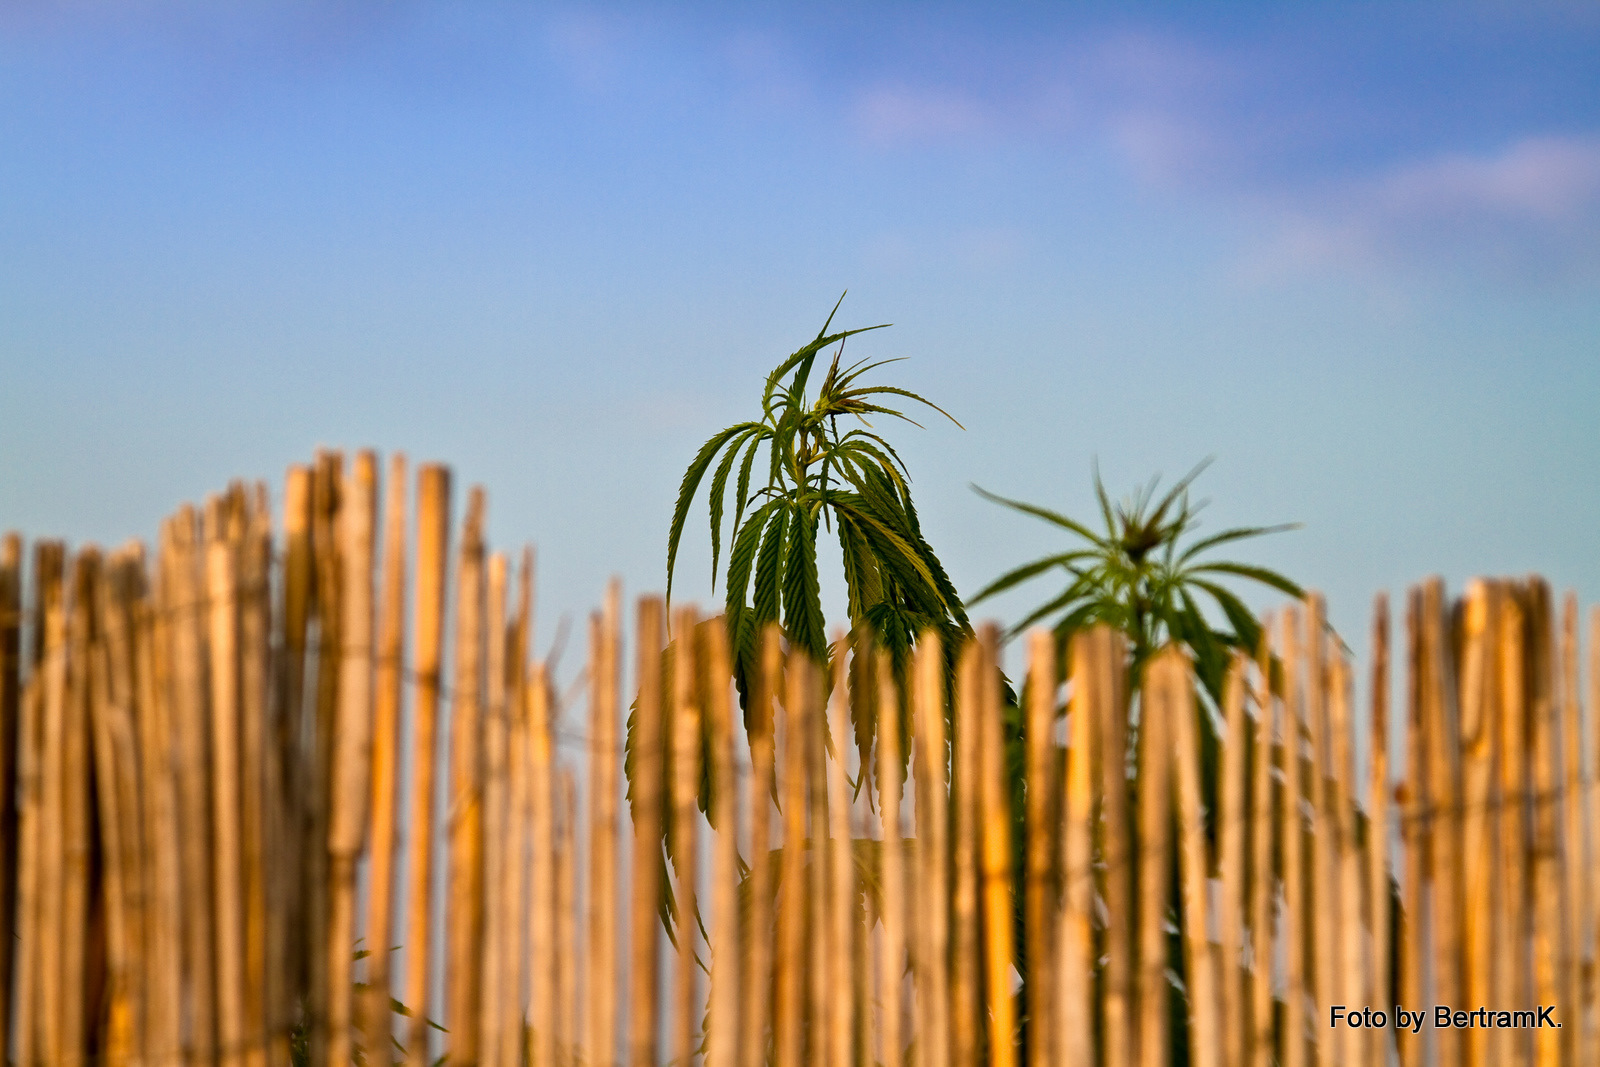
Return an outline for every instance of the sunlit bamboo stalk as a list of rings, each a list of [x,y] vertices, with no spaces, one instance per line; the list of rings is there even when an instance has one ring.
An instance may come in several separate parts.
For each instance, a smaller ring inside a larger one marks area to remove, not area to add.
[[[914,934],[914,1017],[918,1038],[918,1067],[950,1067],[951,997],[948,965],[950,938],[950,898],[948,877],[949,835],[947,774],[948,758],[945,706],[945,653],[936,632],[923,632],[915,652],[913,705],[914,717],[914,815],[917,841]]]
[[[732,671],[726,626],[714,624],[705,633],[707,653],[711,814],[714,830],[711,871],[712,900],[709,1023],[706,1060],[707,1067],[735,1067],[738,1063],[738,1038],[746,977],[741,975],[739,880],[739,801],[734,759],[734,714],[731,697]]]
[[[700,1020],[698,1012],[698,845],[699,831],[696,804],[700,774],[701,733],[696,654],[698,615],[692,607],[681,607],[674,613],[673,628],[675,647],[671,728],[672,760],[671,769],[672,855],[675,879],[675,924],[678,953],[675,970],[669,1032],[671,1036],[670,1053],[678,1064],[689,1067],[698,1046],[696,1038]]]
[[[1218,824],[1221,892],[1219,925],[1220,941],[1219,1004],[1221,1015],[1223,1063],[1243,1065],[1246,1060],[1246,1005],[1242,956],[1242,932],[1244,919],[1246,838],[1250,825],[1245,793],[1248,779],[1247,734],[1244,692],[1248,657],[1238,653],[1231,659],[1224,689],[1225,740],[1222,753],[1222,780]]]
[[[1060,792],[1055,781],[1055,685],[1054,640],[1047,631],[1035,631],[1029,638],[1029,678],[1026,714],[1027,721],[1025,935],[1028,993],[1029,1065],[1039,1067],[1049,1062],[1053,1046],[1052,1019],[1055,997],[1054,936],[1060,844],[1056,830],[1061,820]]]
[[[877,983],[881,1012],[877,1060],[884,1067],[901,1067],[903,1061],[902,990],[906,959],[906,917],[905,845],[902,832],[903,767],[900,722],[900,699],[889,656],[880,654],[871,657],[875,667],[878,716],[877,745],[877,773],[881,835],[881,913],[882,934]],[[864,1054],[873,1054],[870,1045]]]
[[[780,630],[772,624],[761,634],[760,668],[747,718],[752,768],[748,793],[750,836],[749,912],[744,934],[745,946],[744,969],[746,994],[740,1039],[739,1063],[766,1063],[768,1043],[767,1030],[772,1014],[773,970],[773,894],[775,869],[771,852],[771,799],[775,782],[775,703],[783,683],[783,659]]]
[[[980,870],[979,777],[981,772],[980,709],[983,661],[981,646],[971,639],[960,650],[954,706],[950,718],[953,731],[953,750],[950,786],[953,832],[953,884],[951,898],[951,1006],[952,1062],[955,1067],[974,1067],[979,1062],[982,1022],[979,913],[980,903]]]
[[[637,653],[638,698],[636,703],[631,797],[633,834],[632,871],[629,1064],[633,1067],[656,1067],[658,1050],[660,958],[659,946],[663,816],[662,648],[664,640],[664,605],[660,598],[646,597],[638,603]]]
[[[1194,1067],[1221,1067],[1222,1055],[1217,974],[1210,944],[1209,872],[1211,866],[1201,791],[1198,713],[1193,694],[1192,666],[1185,651],[1175,645],[1159,653],[1150,672],[1156,687],[1154,698],[1162,703],[1161,719],[1168,724],[1173,753],[1178,829],[1185,972],[1189,1004],[1189,1056]]]
[[[1071,686],[1061,839],[1063,899],[1059,924],[1053,1033],[1056,1063],[1067,1065],[1094,1063],[1094,944],[1092,922],[1094,903],[1093,835],[1094,799],[1097,763],[1105,754],[1097,752],[1097,732],[1111,713],[1110,705],[1114,697],[1112,647],[1109,630],[1099,626],[1073,634],[1070,649]],[[1033,665],[1032,684],[1047,686],[1053,698],[1055,687],[1055,639],[1049,632],[1037,631],[1030,641]]]
[[[590,710],[591,769],[589,777],[590,841],[588,899],[588,934],[587,1051],[592,1067],[610,1067],[614,1063],[617,1024],[618,960],[618,782],[622,744],[619,738],[620,586],[615,579],[608,586],[603,614],[591,620]]]

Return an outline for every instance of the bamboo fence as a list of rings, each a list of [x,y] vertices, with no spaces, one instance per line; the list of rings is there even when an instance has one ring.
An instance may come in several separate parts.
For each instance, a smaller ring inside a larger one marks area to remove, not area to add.
[[[1275,614],[1261,648],[1232,660],[1219,706],[1210,707],[1181,648],[1161,649],[1131,678],[1128,647],[1109,629],[1030,637],[1011,709],[998,631],[984,626],[954,650],[926,637],[902,677],[872,645],[837,637],[831,665],[815,664],[768,633],[742,710],[720,621],[643,597],[631,629],[615,586],[590,622],[584,699],[558,697],[551,666],[533,658],[532,559],[490,552],[481,489],[454,526],[448,469],[404,462],[326,452],[289,473],[275,523],[264,486],[237,486],[166,521],[156,552],[0,540],[0,1047],[13,1064],[449,1064],[453,1065],[880,1064],[884,1067],[1599,1064],[1600,839],[1600,610],[1591,614],[1585,647],[1575,598],[1557,604],[1543,579],[1475,580],[1453,601],[1436,578],[1408,592],[1397,651],[1384,597],[1374,603],[1368,674],[1360,680],[1317,595]],[[846,741],[868,720],[880,724],[865,760]]]

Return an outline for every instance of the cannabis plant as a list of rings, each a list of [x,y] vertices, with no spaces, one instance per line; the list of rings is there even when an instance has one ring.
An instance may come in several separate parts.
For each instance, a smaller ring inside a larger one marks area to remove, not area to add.
[[[987,499],[1053,524],[1072,535],[1073,546],[1006,572],[970,599],[969,607],[1041,575],[1064,574],[1066,586],[1012,627],[1013,635],[1042,620],[1051,619],[1060,650],[1074,631],[1096,623],[1109,623],[1128,636],[1134,679],[1149,656],[1169,640],[1183,643],[1191,651],[1197,675],[1214,709],[1220,707],[1229,654],[1236,648],[1254,653],[1260,640],[1261,622],[1223,581],[1243,578],[1298,598],[1304,595],[1299,585],[1275,571],[1248,563],[1213,559],[1207,553],[1225,545],[1297,526],[1240,527],[1192,540],[1203,503],[1191,504],[1188,488],[1209,463],[1207,459],[1156,500],[1159,477],[1120,502],[1113,505],[1096,470],[1094,480],[1104,533],[1044,507],[1001,497],[974,486]],[[1215,625],[1201,607],[1207,600],[1219,610],[1227,626]]]
[[[889,384],[866,384],[867,374],[895,360],[841,364],[845,340],[878,326],[829,333],[832,312],[817,337],[781,362],[765,379],[758,418],[722,429],[703,444],[683,476],[670,525],[667,562],[669,599],[681,535],[696,493],[707,474],[713,584],[722,558],[724,526],[729,534],[723,595],[741,702],[747,701],[761,631],[777,621],[791,646],[805,649],[822,664],[829,656],[817,565],[818,536],[823,531],[835,532],[841,545],[851,631],[870,630],[891,653],[896,670],[903,676],[907,654],[917,637],[931,629],[949,640],[969,627],[959,597],[923,534],[910,492],[907,467],[873,420],[898,420],[917,425],[896,401],[909,400],[956,421],[939,407],[915,393]],[[870,745],[870,726],[856,724],[864,762]],[[823,351],[838,345],[810,396]]]

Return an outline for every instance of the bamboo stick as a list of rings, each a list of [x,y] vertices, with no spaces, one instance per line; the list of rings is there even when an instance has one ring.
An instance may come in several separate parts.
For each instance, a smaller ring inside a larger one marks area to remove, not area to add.
[[[878,988],[881,1005],[880,1045],[877,1060],[884,1067],[902,1067],[904,1050],[902,1027],[902,995],[906,956],[906,914],[905,849],[902,830],[903,767],[900,722],[900,700],[888,655],[874,655],[878,708],[877,751],[880,821],[881,825],[882,949],[879,958]],[[870,1044],[863,1055],[872,1056]]]
[[[950,718],[954,733],[950,793],[953,816],[953,850],[954,882],[952,896],[951,976],[952,1062],[955,1067],[974,1067],[979,1061],[982,1024],[979,915],[980,897],[979,872],[981,861],[978,814],[981,759],[980,709],[983,662],[981,645],[973,638],[961,648],[957,676],[957,697]]]
[[[1330,725],[1332,730],[1333,794],[1334,819],[1339,837],[1338,871],[1341,938],[1339,966],[1339,986],[1334,993],[1340,1003],[1358,1009],[1367,1003],[1367,926],[1363,917],[1362,901],[1365,889],[1354,802],[1355,771],[1351,741],[1350,670],[1348,662],[1335,643],[1329,674]],[[1337,1063],[1340,1053],[1338,1036],[1343,1036],[1343,1062],[1349,1067],[1365,1067],[1368,1045],[1365,1031],[1347,1028],[1330,1043],[1330,1059]]]
[[[950,1067],[951,1014],[949,972],[950,919],[947,769],[948,765],[945,706],[945,654],[936,631],[922,633],[916,648],[914,702],[914,815],[918,841],[915,898],[915,1015],[920,1067]]]
[[[1151,676],[1156,686],[1155,698],[1165,704],[1159,716],[1171,729],[1170,743],[1174,745],[1175,780],[1178,817],[1184,953],[1190,1024],[1190,1062],[1196,1067],[1220,1067],[1222,1055],[1217,978],[1209,940],[1209,858],[1199,771],[1199,735],[1192,684],[1192,666],[1186,654],[1176,646],[1168,646],[1152,664]]]
[[[1589,615],[1589,641],[1587,651],[1587,684],[1585,688],[1588,729],[1590,772],[1588,807],[1591,832],[1591,860],[1600,859],[1600,606],[1592,606]],[[1600,977],[1591,972],[1591,987],[1584,1006],[1591,1014],[1591,1029],[1600,1029]],[[1598,878],[1590,899],[1589,920],[1596,944],[1595,953],[1600,958],[1600,880]],[[1600,1035],[1593,1039],[1600,1044]],[[1595,967],[1600,970],[1600,959]]]
[[[1493,908],[1487,905],[1497,890],[1499,819],[1495,807],[1499,727],[1493,669],[1500,591],[1495,584],[1476,580],[1467,586],[1464,608],[1461,680],[1464,879],[1467,900],[1472,903],[1463,916],[1467,969],[1463,986],[1466,1003],[1474,1006],[1494,1004],[1490,983],[1494,961],[1498,958]],[[1491,1031],[1475,1029],[1466,1036],[1466,1062],[1473,1065],[1490,1063]]]
[[[526,690],[529,742],[530,841],[531,851],[530,889],[531,913],[529,944],[532,1016],[530,1037],[533,1067],[554,1067],[558,1058],[557,1011],[560,1003],[557,902],[560,892],[557,868],[556,788],[552,772],[551,699],[549,683],[543,663],[530,664]]]
[[[471,490],[459,555],[454,698],[451,721],[448,826],[449,854],[446,975],[446,1025],[451,1029],[448,1042],[450,1062],[470,1067],[478,1062],[479,1050],[477,1025],[482,978],[477,964],[483,931],[482,716],[484,668],[484,495],[481,486]]]
[[[1561,807],[1558,799],[1561,769],[1559,688],[1556,678],[1550,589],[1541,577],[1527,578],[1520,591],[1526,602],[1527,686],[1532,771],[1529,784],[1534,799],[1531,842],[1533,950],[1536,1004],[1574,1004],[1573,991],[1565,981],[1572,938],[1567,921],[1570,912],[1562,849]],[[1535,1031],[1535,1058],[1541,1065],[1570,1063],[1570,1037],[1577,1027],[1542,1027]],[[1572,1014],[1562,1010],[1567,1022],[1576,1022]]]
[[[746,926],[745,985],[748,995],[742,1020],[739,1061],[744,1064],[767,1063],[767,1029],[770,1018],[773,983],[773,858],[771,854],[771,816],[775,777],[775,701],[782,687],[783,662],[780,630],[770,624],[761,635],[760,669],[747,719],[752,769],[749,792],[750,859],[750,911]],[[647,1067],[637,1060],[634,1067]],[[651,860],[660,854],[657,846]]]
[[[1394,939],[1401,956],[1400,1005],[1424,1005],[1424,962],[1427,952],[1422,914],[1428,863],[1429,799],[1428,792],[1429,742],[1423,698],[1422,599],[1420,587],[1408,589],[1406,619],[1406,737],[1407,767],[1401,800],[1401,834],[1405,868],[1401,924]],[[1402,1067],[1420,1067],[1427,1040],[1420,1034],[1414,1035],[1396,1030]]]
[[[1036,631],[1029,638],[1029,675],[1027,711],[1026,844],[1025,922],[1028,1012],[1028,1061],[1031,1067],[1043,1067],[1049,1060],[1052,1047],[1051,1024],[1055,977],[1051,952],[1058,885],[1057,860],[1061,848],[1053,831],[1060,819],[1059,789],[1053,780],[1055,767],[1055,686],[1054,641],[1047,631]]]
[[[533,549],[525,545],[518,574],[517,603],[507,643],[508,792],[503,894],[508,912],[507,942],[502,951],[502,1015],[499,1039],[501,1062],[518,1067],[525,1065],[524,1035],[526,1026],[528,843],[528,726],[526,708],[527,668],[533,629]]]
[[[59,648],[65,632],[61,609],[64,548],[58,541],[34,543],[33,575],[31,673],[22,694],[18,760],[19,843],[17,907],[17,954],[14,964],[14,1039],[18,1064],[30,1064],[48,1056],[50,1035],[46,1023],[55,1001],[54,943],[50,940],[49,911],[41,906],[44,900],[55,900],[52,876],[58,877],[58,833],[51,811],[57,773],[52,768],[59,760],[59,740],[47,717],[52,674],[63,660]]]
[[[306,928],[306,858],[314,781],[305,741],[309,721],[304,698],[307,639],[313,599],[313,560],[310,536],[314,476],[307,466],[291,466],[286,473],[282,521],[283,541],[280,617],[282,647],[278,659],[274,731],[283,803],[275,829],[275,906],[269,916],[269,970],[275,977],[267,983],[266,1023],[273,1038],[270,1048],[274,1067],[284,1067],[290,1062],[289,1036],[298,999],[307,991],[308,969],[306,939],[290,934]],[[162,661],[171,642],[164,639],[156,644]]]
[[[1171,804],[1171,762],[1168,754],[1174,725],[1167,716],[1167,703],[1162,697],[1155,660],[1145,662],[1141,684],[1136,807],[1138,835],[1138,902],[1137,1051],[1139,1067],[1163,1067],[1170,1062],[1170,1043],[1166,921],[1168,908]]]
[[[354,1013],[353,964],[357,902],[356,863],[366,837],[371,786],[369,775],[373,729],[374,663],[373,628],[374,613],[373,558],[377,503],[376,457],[365,450],[355,457],[352,474],[345,486],[340,518],[341,596],[339,689],[332,754],[332,779],[327,840],[330,912],[327,958],[328,975],[327,1050],[329,1065],[344,1065],[352,1058]],[[382,951],[385,946],[369,944],[369,951]]]
[[[615,1060],[617,979],[619,968],[617,937],[618,770],[622,746],[618,734],[618,698],[620,650],[620,586],[614,579],[608,587],[604,615],[591,624],[591,717],[592,761],[589,782],[591,793],[591,842],[590,846],[588,988],[589,1062],[596,1067],[611,1067]]]
[[[633,749],[632,800],[633,845],[632,876],[629,1063],[634,1067],[657,1067],[660,1014],[657,994],[660,977],[659,924],[658,916],[662,892],[661,868],[663,821],[662,657],[664,606],[660,598],[646,596],[638,604],[638,688]]]
[[[740,972],[738,784],[734,773],[734,731],[730,692],[732,673],[729,654],[727,627],[715,619],[706,630],[709,693],[711,814],[716,834],[712,846],[712,903],[710,999],[708,1009],[710,1028],[705,1061],[708,1067],[735,1067],[738,1063],[738,1036],[740,1029],[740,1010],[744,987]]]
[[[410,1012],[405,1039],[407,1067],[426,1067],[430,1063],[429,1044],[431,909],[435,820],[435,751],[437,746],[440,677],[446,603],[446,579],[450,531],[450,474],[448,468],[432,464],[419,467],[417,495],[415,642],[416,671],[412,719],[412,750],[407,835],[405,970],[405,1002]]]
[[[90,1004],[88,983],[104,960],[90,958],[105,946],[91,943],[87,937],[92,904],[90,818],[90,710],[94,698],[91,668],[99,638],[94,591],[99,582],[100,556],[94,546],[84,546],[74,560],[67,633],[66,670],[61,777],[61,825],[62,875],[59,900],[61,917],[59,1028],[59,1064],[70,1065],[85,1062],[91,1020],[98,1020],[98,1004]],[[52,898],[45,898],[45,906],[52,907]]]
[[[168,629],[170,600],[159,577],[154,599],[143,602],[136,618],[138,656],[140,771],[144,803],[141,814],[147,850],[144,858],[150,891],[147,964],[144,975],[147,1000],[146,1037],[147,1062],[154,1067],[173,1067],[181,1061],[182,989],[181,847],[179,840],[177,777],[174,772],[173,713],[167,667]]]
[[[1391,932],[1390,819],[1391,781],[1390,777],[1389,656],[1390,649],[1388,600],[1386,594],[1378,593],[1374,601],[1371,642],[1370,755],[1366,808],[1368,814],[1367,893],[1370,911],[1370,1002],[1390,1012],[1395,1002],[1391,985]],[[1375,1067],[1388,1067],[1391,1027],[1368,1029],[1368,1060]]]
[[[698,836],[696,805],[700,775],[700,711],[697,700],[696,653],[698,618],[693,607],[679,607],[674,618],[675,651],[673,678],[671,793],[672,828],[671,849],[675,879],[677,956],[670,1023],[671,1053],[676,1063],[689,1067],[696,1049],[697,1012]]]
[[[1306,983],[1306,957],[1308,910],[1305,888],[1303,752],[1302,729],[1304,720],[1300,687],[1307,669],[1301,658],[1300,627],[1301,614],[1298,605],[1286,608],[1282,618],[1281,650],[1283,674],[1283,703],[1282,726],[1284,775],[1283,794],[1283,814],[1280,823],[1284,894],[1284,937],[1287,943],[1285,1004],[1280,1053],[1284,1067],[1304,1067],[1307,1054]]]
[[[1276,907],[1274,845],[1277,838],[1274,767],[1285,747],[1279,743],[1276,708],[1271,686],[1271,620],[1263,620],[1256,665],[1256,717],[1251,754],[1250,831],[1250,987],[1247,1061],[1253,1067],[1267,1067],[1273,1058],[1275,1025],[1273,988],[1274,970],[1274,924]]]
[[[334,911],[330,894],[333,884],[328,847],[330,813],[333,800],[336,743],[343,642],[341,631],[343,590],[340,521],[345,488],[343,452],[320,448],[314,458],[311,515],[312,574],[317,632],[314,702],[311,706],[309,735],[311,782],[303,867],[307,939],[308,1003],[311,1007],[308,1052],[311,1063],[327,1060],[329,1032],[333,1024],[326,1014],[333,996],[329,969]]]
[[[979,800],[982,825],[983,930],[986,968],[989,1038],[988,1063],[996,1067],[1015,1067],[1017,1060],[1017,1031],[1016,1008],[1011,986],[1014,961],[1011,820],[999,697],[999,629],[992,623],[981,626],[979,639],[982,652],[979,699],[973,709],[979,716]]]
[[[374,678],[371,766],[371,840],[368,854],[366,936],[368,951],[365,990],[361,1007],[366,1063],[371,1067],[393,1062],[392,969],[392,941],[394,934],[394,890],[397,837],[398,771],[405,640],[407,459],[402,453],[391,455],[384,503],[383,568]]]
[[[205,520],[205,570],[209,649],[212,839],[212,890],[215,912],[217,1035],[221,1063],[241,1064],[245,1035],[244,900],[240,871],[243,855],[241,835],[242,799],[240,793],[238,598],[234,544],[230,536],[232,499],[214,497],[208,502]]]
[[[1100,722],[1102,790],[1102,847],[1106,909],[1104,988],[1101,1011],[1103,1022],[1105,1067],[1133,1067],[1137,1053],[1134,1026],[1135,1013],[1134,868],[1133,826],[1128,787],[1129,744],[1128,729],[1130,707],[1127,648],[1119,636],[1111,637],[1113,697],[1106,705],[1107,717]]]
[[[1221,894],[1219,1000],[1223,1063],[1242,1065],[1246,1060],[1246,1007],[1242,953],[1242,934],[1245,900],[1245,857],[1249,818],[1246,797],[1248,761],[1244,699],[1245,673],[1250,660],[1241,653],[1231,659],[1224,692],[1225,743],[1222,754],[1221,804],[1218,818]]]
[[[21,697],[22,539],[16,532],[7,532],[0,540],[0,943],[0,1025],[0,1049],[11,1049],[10,1005],[16,954],[19,856],[18,761],[19,725],[22,713]]]
[[[507,942],[509,901],[502,896],[506,858],[503,851],[506,823],[509,730],[506,721],[506,608],[508,559],[498,551],[488,558],[485,711],[482,728],[483,744],[483,780],[482,791],[484,900],[482,945],[478,961],[481,989],[478,1018],[472,1022],[479,1030],[480,1063],[485,1067],[501,1067],[502,955],[511,948]]]
[[[1461,977],[1463,972],[1460,771],[1459,715],[1448,638],[1445,596],[1442,581],[1436,578],[1424,582],[1422,629],[1425,659],[1424,689],[1430,734],[1430,802],[1435,813],[1429,836],[1433,860],[1434,986],[1435,1003],[1461,1004]],[[1458,1030],[1435,1029],[1436,1050],[1442,1064],[1459,1062],[1462,1044]]]
[[[832,1061],[831,1034],[833,983],[830,891],[830,811],[827,786],[826,755],[827,716],[830,687],[825,664],[818,664],[813,680],[812,704],[807,711],[807,729],[804,739],[805,777],[809,813],[810,864],[807,869],[807,887],[810,904],[808,920],[811,931],[807,941],[808,1006],[810,1015],[807,1032],[806,1062],[827,1066]]]
[[[1339,926],[1338,871],[1340,847],[1337,828],[1331,809],[1330,728],[1329,718],[1326,608],[1321,594],[1312,591],[1306,595],[1305,672],[1306,727],[1309,741],[1311,778],[1306,789],[1311,805],[1311,877],[1306,886],[1306,903],[1312,934],[1312,986],[1310,999],[1311,1039],[1319,1058],[1327,1048],[1326,1030],[1321,1023],[1339,987],[1339,947],[1344,935]]]
[[[1491,977],[1497,1003],[1524,1003],[1531,994],[1528,953],[1527,866],[1527,720],[1523,652],[1524,610],[1511,588],[1501,590],[1497,625],[1494,681],[1499,716],[1499,873],[1495,892],[1498,965]],[[1528,1063],[1532,1048],[1524,1035],[1506,1031],[1495,1033],[1490,1055],[1502,1063]]]
[[[803,653],[792,651],[788,656],[784,690],[782,804],[784,821],[774,1018],[775,1061],[778,1067],[797,1067],[804,1062],[806,950],[807,896],[806,752],[809,720],[813,703],[814,667]]]
[[[832,747],[831,760],[826,750],[819,752],[826,778],[827,814],[827,866],[829,881],[826,896],[827,977],[828,981],[827,1062],[837,1067],[851,1067],[855,1030],[857,951],[854,934],[855,877],[850,812],[850,793],[846,770],[846,740],[850,735],[848,668],[849,647],[843,633],[836,633],[833,644],[833,680],[826,724]]]
[[[1055,1062],[1064,1065],[1087,1065],[1095,1063],[1093,970],[1095,959],[1092,920],[1094,904],[1093,831],[1094,784],[1098,758],[1095,733],[1113,712],[1112,649],[1109,631],[1102,626],[1074,633],[1070,645],[1071,699],[1063,801],[1062,855],[1063,901],[1057,936],[1056,1007],[1053,1027]],[[1055,694],[1055,640],[1047,631],[1036,631],[1030,640],[1034,671],[1031,681]]]
[[[571,769],[563,767],[557,772],[557,838],[555,872],[555,908],[556,928],[554,1017],[557,1058],[551,1062],[575,1065],[590,1063],[581,1047],[582,1035],[579,1008],[579,969],[580,923],[577,905],[579,866],[577,851],[577,810],[576,789]]]
[[[1590,999],[1587,984],[1593,968],[1593,932],[1591,925],[1589,827],[1583,760],[1583,710],[1580,696],[1578,662],[1578,600],[1570,589],[1563,597],[1559,658],[1561,691],[1562,809],[1567,896],[1571,926],[1565,980],[1571,1009],[1566,1013],[1572,1028],[1570,1056],[1572,1063],[1592,1062],[1600,1051],[1594,1047],[1586,1005]]]
[[[258,481],[252,498],[246,498],[237,556],[240,592],[238,613],[241,771],[241,826],[244,932],[245,1064],[249,1067],[266,1067],[269,1057],[271,1023],[268,1015],[269,934],[269,905],[276,868],[271,855],[271,832],[281,800],[279,754],[270,733],[268,702],[272,690],[273,624],[270,600],[272,560],[271,520],[266,487]]]

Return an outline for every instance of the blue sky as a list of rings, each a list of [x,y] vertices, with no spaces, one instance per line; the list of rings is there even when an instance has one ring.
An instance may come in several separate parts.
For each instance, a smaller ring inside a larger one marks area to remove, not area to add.
[[[544,622],[589,608],[615,571],[631,593],[664,586],[664,535],[678,477],[702,439],[749,413],[767,369],[811,336],[845,288],[844,324],[895,323],[859,341],[858,355],[910,357],[884,373],[940,402],[962,421],[899,434],[930,538],[963,592],[1053,545],[1048,529],[979,501],[969,483],[1088,516],[1093,458],[1116,493],[1216,456],[1199,485],[1210,525],[1298,520],[1306,525],[1249,551],[1329,595],[1335,621],[1363,648],[1369,596],[1423,577],[1537,571],[1600,600],[1600,62],[1600,9],[1588,4],[1100,5],[588,5],[21,3],[0,8],[0,526],[105,543],[153,533],[160,516],[240,475],[272,482],[319,444],[403,449],[488,486],[495,544],[538,544]],[[710,599],[702,511],[678,588]],[[1046,588],[995,605],[1011,617]]]

